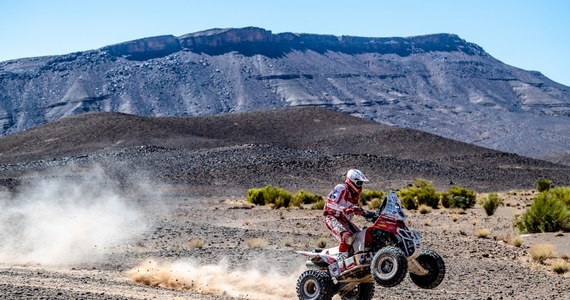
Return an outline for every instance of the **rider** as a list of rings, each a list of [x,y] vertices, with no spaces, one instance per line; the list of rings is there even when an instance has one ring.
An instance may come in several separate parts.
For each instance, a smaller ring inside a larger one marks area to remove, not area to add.
[[[363,182],[369,182],[367,178],[360,170],[354,169],[349,169],[345,176],[345,182],[336,186],[329,194],[323,212],[325,225],[340,242],[339,249],[339,257],[346,258],[352,241],[352,235],[360,230],[356,225],[351,222],[353,215],[363,215],[364,210],[358,206],[360,195],[362,191]]]

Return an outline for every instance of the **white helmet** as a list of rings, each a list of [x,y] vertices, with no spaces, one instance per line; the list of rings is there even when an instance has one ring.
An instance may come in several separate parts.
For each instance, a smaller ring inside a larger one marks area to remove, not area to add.
[[[345,182],[355,191],[359,193],[361,192],[362,188],[364,182],[369,182],[368,178],[359,170],[355,169],[351,169],[347,171],[345,178]]]

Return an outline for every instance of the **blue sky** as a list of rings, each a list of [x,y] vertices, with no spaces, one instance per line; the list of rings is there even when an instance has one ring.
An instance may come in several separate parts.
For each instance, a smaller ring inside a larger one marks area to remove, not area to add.
[[[0,61],[26,57],[63,54],[94,49],[113,44],[145,37],[169,34],[176,36],[212,28],[244,27],[251,26],[262,27],[275,33],[289,32],[379,37],[410,36],[437,33],[453,33],[484,48],[489,54],[506,63],[527,70],[537,70],[556,81],[570,86],[570,1],[566,0],[392,0],[327,1],[293,0],[282,1],[270,0],[243,0],[239,1],[219,0],[163,0],[159,1],[101,0],[82,1],[76,0],[0,0]]]

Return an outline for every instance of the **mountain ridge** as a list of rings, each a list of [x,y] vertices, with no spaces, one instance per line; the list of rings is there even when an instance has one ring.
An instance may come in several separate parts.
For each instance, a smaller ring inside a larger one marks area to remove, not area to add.
[[[406,38],[375,38],[285,33],[274,34],[261,28],[247,27],[208,30],[176,37],[169,35],[141,39],[87,51],[58,56],[32,58],[0,62],[0,134],[5,135],[21,131],[68,116],[89,112],[110,111],[147,116],[191,116],[224,114],[296,106],[322,106],[384,124],[421,130],[449,138],[503,151],[555,160],[569,152],[570,134],[570,88],[550,80],[538,72],[522,70],[499,62],[478,46],[451,34],[438,34]]]
[[[259,54],[271,57],[283,56],[288,52],[298,50],[302,51],[313,50],[321,53],[325,51],[337,51],[352,54],[371,52],[385,54],[396,54],[402,56],[407,56],[416,53],[439,51],[460,51],[473,55],[486,55],[482,48],[472,43],[468,43],[456,35],[443,33],[409,37],[395,37],[383,38],[308,34],[304,33],[300,34],[290,32],[274,34],[271,31],[255,27],[248,27],[239,29],[231,28],[222,29],[218,28],[183,35],[179,37],[168,35],[144,38],[108,46],[99,49],[115,56],[121,56],[128,59],[139,60],[161,57],[180,51],[186,51],[216,55],[235,51],[248,56]]]

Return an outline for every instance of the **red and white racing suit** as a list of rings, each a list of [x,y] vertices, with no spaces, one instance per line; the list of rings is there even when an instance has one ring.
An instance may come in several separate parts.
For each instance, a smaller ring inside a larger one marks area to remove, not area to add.
[[[324,218],[324,222],[327,227],[340,242],[339,248],[339,252],[346,252],[349,250],[352,239],[352,235],[361,229],[350,221],[354,214],[362,211],[358,206],[359,194],[351,191],[348,185],[345,183],[336,186],[328,196],[323,212]]]

